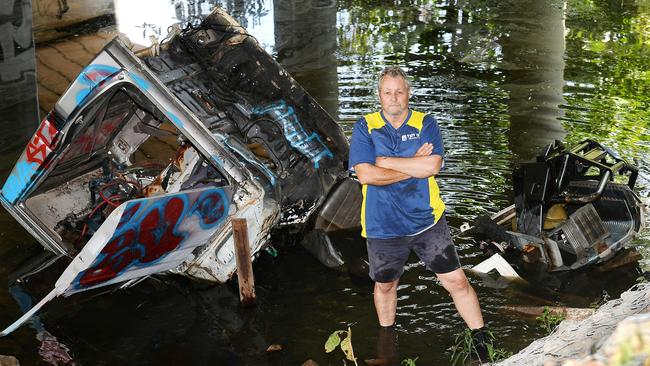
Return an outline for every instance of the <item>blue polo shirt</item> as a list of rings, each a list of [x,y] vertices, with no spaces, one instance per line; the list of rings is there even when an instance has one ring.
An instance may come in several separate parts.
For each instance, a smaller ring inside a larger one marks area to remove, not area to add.
[[[439,188],[433,176],[428,178],[411,178],[384,186],[362,185],[363,199],[361,213],[362,236],[375,239],[394,238],[404,236],[414,235],[432,226],[442,217],[445,207],[439,193]],[[376,157],[412,157],[423,143],[432,143],[434,154],[445,156],[440,131],[435,118],[420,112],[410,110],[405,122],[397,130],[386,120],[381,112],[368,114],[355,123],[350,146],[349,169],[360,163],[375,164]]]

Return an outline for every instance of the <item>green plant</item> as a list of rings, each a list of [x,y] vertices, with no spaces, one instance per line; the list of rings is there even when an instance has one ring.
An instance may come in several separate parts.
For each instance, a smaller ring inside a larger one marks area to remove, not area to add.
[[[358,366],[354,353],[352,345],[352,338],[351,329],[352,328],[348,327],[347,331],[343,330],[338,330],[333,332],[328,338],[325,344],[325,352],[328,353],[332,352],[335,349],[340,346],[340,348],[345,355],[347,360],[353,361],[356,366]]]
[[[561,321],[565,319],[565,315],[556,314],[552,313],[549,307],[545,306],[541,315],[535,319],[542,323],[540,324],[545,331],[547,335],[551,333],[558,326]]]
[[[401,361],[401,365],[406,366],[416,366],[416,362],[418,358],[417,356],[415,359],[408,358]]]
[[[513,355],[513,353],[504,349],[500,348],[495,348],[492,342],[489,342],[486,346],[488,354],[488,358],[489,362],[495,362],[508,358]]]
[[[472,358],[479,359],[479,352],[476,348],[481,346],[475,340],[471,330],[467,328],[455,337],[455,344],[452,348],[451,364],[455,366],[458,365],[465,365]],[[494,347],[493,341],[495,338],[492,332],[488,330],[485,330],[486,336],[485,342],[481,345],[486,348],[488,359],[482,361],[495,362],[510,357],[513,353],[503,349]]]
[[[465,364],[470,359],[473,352],[476,352],[475,349],[474,339],[473,338],[470,329],[465,329],[463,332],[457,335],[454,341],[455,344],[452,348],[453,350],[451,358],[452,365],[461,365]]]

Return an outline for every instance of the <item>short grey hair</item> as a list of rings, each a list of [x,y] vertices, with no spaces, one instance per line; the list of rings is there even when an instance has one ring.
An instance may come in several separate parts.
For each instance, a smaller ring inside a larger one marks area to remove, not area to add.
[[[408,75],[398,66],[387,66],[380,72],[377,84],[377,88],[379,91],[384,78],[388,76],[396,78],[397,77],[402,78],[405,82],[407,88],[410,92],[411,84]]]

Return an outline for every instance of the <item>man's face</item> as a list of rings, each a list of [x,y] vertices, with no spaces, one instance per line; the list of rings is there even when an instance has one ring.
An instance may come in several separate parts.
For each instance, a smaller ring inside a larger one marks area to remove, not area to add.
[[[409,91],[406,83],[404,79],[400,77],[393,77],[386,75],[382,81],[379,90],[379,97],[382,109],[384,113],[392,117],[399,117],[406,113],[408,109]]]

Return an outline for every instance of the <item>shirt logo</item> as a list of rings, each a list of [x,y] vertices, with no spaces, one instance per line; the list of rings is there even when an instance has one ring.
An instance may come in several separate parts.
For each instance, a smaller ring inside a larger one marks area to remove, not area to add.
[[[418,133],[413,133],[409,134],[406,134],[401,136],[401,140],[404,141],[410,140],[419,139],[419,136],[420,137]]]

